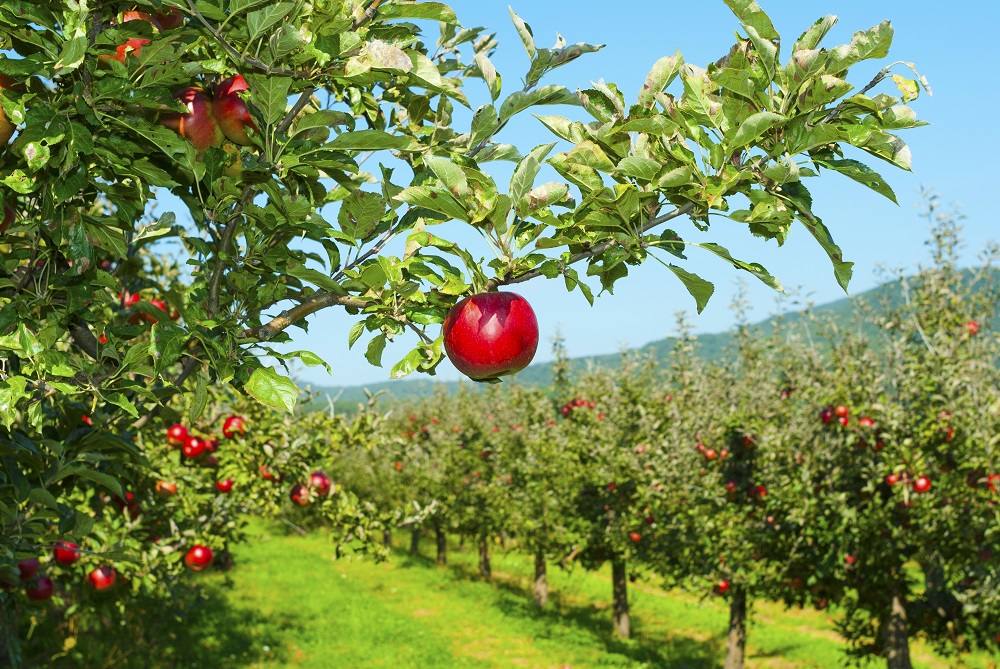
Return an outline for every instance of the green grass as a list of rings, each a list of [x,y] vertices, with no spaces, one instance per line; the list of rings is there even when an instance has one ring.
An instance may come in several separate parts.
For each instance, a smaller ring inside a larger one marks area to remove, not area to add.
[[[211,621],[201,638],[184,638],[185,651],[171,657],[169,666],[286,668],[383,667],[395,669],[510,668],[621,668],[704,669],[722,666],[727,611],[723,602],[699,599],[683,593],[666,593],[641,581],[630,590],[634,639],[622,642],[610,635],[610,574],[551,569],[552,606],[543,613],[531,603],[528,587],[534,563],[521,554],[494,555],[492,583],[477,577],[475,551],[450,552],[448,568],[436,568],[430,558],[409,556],[399,548],[389,563],[377,564],[361,559],[332,560],[333,546],[321,535],[297,537],[254,524],[254,541],[234,552],[237,568],[227,576],[206,575],[209,592],[202,614]],[[827,615],[811,611],[787,611],[778,605],[757,603],[749,636],[747,668],[833,668],[845,666],[841,646]],[[916,668],[945,669],[955,663],[937,658],[917,642],[913,649]],[[968,658],[966,667],[988,667],[988,657]],[[434,550],[429,539],[423,549]]]

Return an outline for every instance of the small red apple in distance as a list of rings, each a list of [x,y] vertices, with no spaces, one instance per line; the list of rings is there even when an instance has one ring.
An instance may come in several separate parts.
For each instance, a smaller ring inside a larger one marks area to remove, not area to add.
[[[26,588],[26,594],[29,599],[36,601],[43,601],[51,599],[54,591],[54,585],[51,579],[45,576],[39,576],[32,585]]]
[[[297,505],[302,506],[307,506],[311,501],[308,487],[300,483],[296,483],[292,488],[289,494],[291,501]]]
[[[169,112],[161,115],[160,120],[161,124],[173,130],[190,141],[198,151],[205,151],[209,146],[220,147],[225,137],[218,125],[212,111],[212,101],[209,95],[202,89],[195,87],[190,87],[181,90],[173,96],[189,109],[187,113]]]
[[[232,490],[234,482],[232,479],[224,479],[216,482],[216,488],[218,492],[224,494],[228,494]]]
[[[259,132],[259,128],[248,112],[246,104],[239,94],[248,90],[248,85],[244,77],[237,75],[221,82],[213,99],[213,112],[220,128],[229,140],[240,145],[252,144],[246,128],[252,128],[255,132]]]
[[[715,450],[711,448],[707,448],[703,453],[705,458],[708,460],[713,460],[718,456]]]
[[[114,586],[117,576],[115,571],[112,567],[102,566],[95,569],[87,576],[87,580],[90,586],[95,590],[99,592],[106,591]]]
[[[899,482],[900,478],[898,474],[893,473],[886,477],[886,483],[891,486],[896,484]]]
[[[188,437],[188,431],[186,427],[180,424],[175,424],[167,429],[166,436],[168,444],[174,447],[182,447]]]
[[[714,587],[714,592],[719,595],[721,595],[728,591],[731,583],[727,580],[720,580]]]
[[[213,553],[209,547],[200,544],[196,544],[189,549],[184,558],[185,565],[193,571],[199,572],[204,570],[211,565],[213,558]]]
[[[856,563],[857,558],[856,554],[849,554],[845,556],[845,561],[847,565],[852,566]]]
[[[832,410],[828,407],[821,410],[820,415],[820,419],[822,423],[826,424],[830,423],[833,419],[834,415]]]
[[[185,441],[182,447],[182,454],[186,457],[191,459],[199,457],[205,452],[207,445],[205,441],[195,436],[189,436]]]
[[[56,563],[65,566],[70,566],[77,562],[81,556],[77,544],[65,541],[59,541],[54,544],[53,556]]]
[[[28,580],[36,576],[40,569],[40,562],[38,558],[30,558],[19,561],[17,565],[20,575],[22,581]]]
[[[223,425],[223,435],[227,438],[232,438],[237,434],[241,435],[246,433],[247,427],[246,420],[241,416],[232,415],[226,418]]]
[[[449,312],[443,324],[444,344],[447,356],[459,371],[474,380],[490,380],[519,371],[530,363],[537,348],[539,332],[535,314],[526,300],[517,294],[508,292],[489,292],[469,296],[458,302]]]
[[[834,410],[835,415],[838,417],[845,417],[849,416],[849,410],[846,406],[842,405],[837,405]]]
[[[979,331],[980,326],[976,320],[971,320],[966,323],[966,329],[970,337],[971,336],[975,336]]]
[[[839,416],[838,419],[839,424],[844,427],[847,427],[850,421],[850,419],[846,416]]]
[[[396,461],[395,464],[395,470],[400,473],[403,469],[403,462],[401,461]]]
[[[632,531],[629,536],[630,538],[633,542],[638,542],[640,541],[642,537],[640,533]]]
[[[161,497],[167,498],[176,495],[178,490],[178,486],[176,482],[158,481],[156,484],[155,489],[156,493]]]
[[[323,473],[318,471],[312,473],[310,476],[310,485],[316,492],[317,496],[327,496],[331,489],[332,483],[329,477]]]
[[[866,429],[870,429],[874,427],[874,420],[867,416],[862,416],[858,421],[859,426]]]
[[[931,479],[926,476],[921,476],[913,481],[913,490],[917,493],[926,493],[931,489],[932,485]]]

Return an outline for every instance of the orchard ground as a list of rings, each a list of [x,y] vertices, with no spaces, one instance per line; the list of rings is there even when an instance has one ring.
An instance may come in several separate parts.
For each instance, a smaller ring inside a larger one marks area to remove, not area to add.
[[[597,572],[550,570],[551,608],[541,613],[530,601],[531,559],[515,550],[504,553],[496,546],[493,583],[477,577],[475,545],[461,549],[453,536],[447,569],[434,566],[432,537],[424,537],[423,556],[411,557],[403,547],[404,534],[398,531],[391,561],[379,565],[368,559],[333,558],[329,538],[319,531],[302,538],[284,527],[253,522],[249,543],[234,550],[237,568],[225,574],[211,570],[199,578],[207,594],[187,623],[160,630],[174,640],[159,660],[133,655],[126,646],[92,648],[91,667],[116,657],[116,666],[148,668],[190,666],[214,667],[323,668],[333,665],[417,669],[536,667],[637,667],[709,669],[723,664],[728,602],[659,588],[655,581],[639,580],[631,590],[634,638],[623,642],[611,636],[608,568]],[[747,668],[837,668],[845,666],[844,646],[826,613],[758,602],[748,648]],[[956,659],[937,656],[917,639],[913,646],[914,668],[943,669],[955,666]],[[961,666],[971,669],[986,669],[1000,663],[1000,657],[970,655]]]

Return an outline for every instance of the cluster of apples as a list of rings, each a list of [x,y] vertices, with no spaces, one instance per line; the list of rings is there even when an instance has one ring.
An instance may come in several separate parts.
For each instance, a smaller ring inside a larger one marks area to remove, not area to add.
[[[214,453],[218,447],[220,441],[214,437],[198,436],[190,433],[187,427],[178,423],[168,428],[166,432],[166,440],[169,445],[176,448],[180,448],[184,457],[191,461],[208,456],[202,463],[207,466],[214,466],[218,463]],[[225,419],[222,429],[223,436],[228,439],[245,434],[247,430],[247,423],[244,417],[232,414]],[[171,496],[177,492],[177,483],[160,481],[157,485],[157,493],[165,497]],[[232,478],[216,481],[216,488],[219,493],[227,494],[232,490],[233,484]]]
[[[160,122],[186,139],[200,152],[210,147],[222,147],[225,140],[243,146],[252,144],[248,130],[260,131],[240,94],[249,88],[243,76],[237,75],[226,79],[216,86],[214,92],[198,87],[187,87],[177,92],[173,97],[188,108],[186,113],[171,112],[161,115]]]
[[[35,601],[46,601],[52,598],[55,588],[53,580],[43,573],[41,560],[36,557],[19,561],[12,573],[0,573],[0,588],[8,590],[16,586],[19,582],[24,585],[26,597]],[[70,567],[79,561],[81,554],[78,544],[66,541],[58,541],[53,545],[52,562],[63,567]],[[91,571],[87,577],[88,584],[96,591],[108,590],[116,581],[116,574],[113,568],[106,566],[100,566]]]
[[[310,475],[308,484],[296,483],[292,488],[289,495],[292,502],[299,506],[307,506],[315,499],[320,499],[329,496],[333,489],[333,485],[331,479],[324,473],[320,471],[316,471]]]

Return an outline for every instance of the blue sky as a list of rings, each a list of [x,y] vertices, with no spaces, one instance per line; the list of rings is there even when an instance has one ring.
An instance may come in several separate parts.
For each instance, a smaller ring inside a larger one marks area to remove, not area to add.
[[[989,167],[1000,133],[989,115],[999,98],[987,67],[1000,13],[1000,5],[984,2],[962,4],[923,1],[759,0],[784,38],[783,61],[793,40],[814,21],[827,13],[837,15],[840,21],[822,45],[829,48],[849,41],[852,33],[890,19],[897,34],[888,60],[912,61],[931,82],[934,97],[923,95],[911,105],[932,125],[901,133],[913,152],[913,173],[905,173],[873,158],[866,161],[886,178],[897,194],[899,206],[839,175],[830,173],[807,182],[814,196],[814,211],[824,219],[855,269],[851,292],[858,293],[877,284],[876,266],[909,267],[926,258],[927,222],[919,216],[921,187],[930,188],[965,213],[966,262],[973,262],[977,251],[994,236],[987,194],[994,192],[995,170]],[[672,334],[676,311],[689,311],[696,332],[718,332],[734,323],[729,305],[738,278],[748,282],[754,320],[801,305],[804,300],[822,303],[843,297],[825,255],[804,229],[796,227],[783,249],[735,232],[738,225],[719,218],[712,226],[712,240],[725,244],[736,256],[761,262],[800,298],[796,301],[784,298],[720,261],[694,254],[688,268],[715,282],[716,294],[703,314],[694,316],[694,303],[673,275],[656,262],[646,263],[616,285],[614,295],[602,295],[591,308],[579,293],[567,294],[561,281],[536,280],[514,288],[535,306],[542,337],[536,361],[550,360],[550,338],[560,329],[573,356],[615,352],[623,346],[638,346]],[[680,48],[686,61],[703,66],[727,53],[739,24],[721,0],[599,2],[592,0],[549,0],[513,4],[514,10],[531,25],[538,46],[551,47],[558,31],[571,43],[580,41],[607,46],[556,71],[541,83],[559,83],[576,90],[602,78],[615,84],[633,100],[652,62]],[[364,339],[348,352],[347,335],[354,320],[339,309],[315,315],[308,334],[292,330],[295,341],[289,349],[309,349],[321,355],[335,369],[332,377],[320,368],[300,370],[299,380],[324,385],[351,385],[388,379],[390,366],[410,349],[406,340],[387,346],[382,369],[370,366],[364,358]],[[500,46],[492,61],[504,78],[504,95],[518,89],[529,62],[513,28],[505,2],[451,1],[464,27],[483,26],[498,34]],[[500,139],[526,149],[555,139],[528,114],[506,127]],[[861,89],[880,67],[873,64],[852,70],[850,81]],[[584,120],[581,109],[544,107],[540,113],[556,113]],[[489,100],[473,81],[468,92],[474,107]],[[460,377],[446,361],[437,372],[442,380]],[[436,26],[426,32],[429,44],[436,38]],[[880,89],[892,95],[896,88],[889,82]],[[685,223],[676,228],[683,234],[693,230]]]

